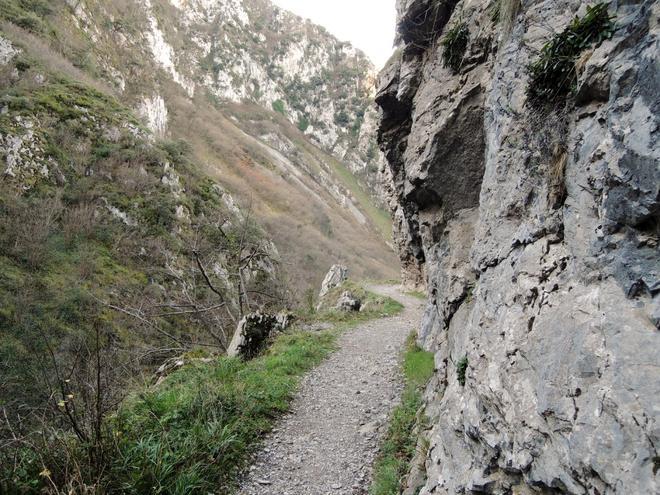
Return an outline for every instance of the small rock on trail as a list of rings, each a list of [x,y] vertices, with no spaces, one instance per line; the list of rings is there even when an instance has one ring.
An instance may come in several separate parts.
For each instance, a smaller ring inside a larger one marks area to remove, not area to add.
[[[398,360],[407,336],[419,325],[423,305],[418,299],[404,295],[397,286],[370,287],[375,292],[392,297],[406,306],[399,316],[369,321],[345,332],[338,338],[339,350],[304,377],[290,413],[280,420],[273,432],[268,437],[237,492],[242,495],[286,495],[367,494],[371,480],[372,466],[387,426],[388,414],[398,402],[402,387]]]

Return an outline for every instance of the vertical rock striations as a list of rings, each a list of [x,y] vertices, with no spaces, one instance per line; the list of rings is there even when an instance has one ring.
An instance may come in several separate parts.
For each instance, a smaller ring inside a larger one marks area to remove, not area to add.
[[[423,493],[515,493],[626,494],[659,492],[660,303],[659,258],[660,185],[658,31],[659,3],[651,1],[610,2],[608,8],[616,23],[616,32],[602,43],[585,42],[576,53],[576,73],[571,93],[540,105],[529,100],[529,68],[553,36],[589,14],[586,1],[520,0],[397,0],[399,51],[382,73],[377,100],[382,112],[378,139],[389,163],[396,241],[408,283],[428,286],[429,302],[418,339],[436,354],[437,376],[427,392],[428,412],[432,419]]]

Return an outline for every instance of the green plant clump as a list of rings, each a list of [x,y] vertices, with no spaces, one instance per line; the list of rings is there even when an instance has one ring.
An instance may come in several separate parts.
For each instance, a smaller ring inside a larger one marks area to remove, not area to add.
[[[299,130],[302,132],[306,132],[310,125],[310,121],[309,120],[306,116],[302,116],[299,120],[297,125]]]
[[[457,378],[459,383],[462,387],[465,386],[466,380],[466,374],[469,363],[467,355],[460,360],[456,366]]]
[[[283,115],[286,115],[285,102],[281,100],[277,100],[272,103],[272,107],[274,111]]]
[[[426,419],[422,414],[418,421],[418,412],[423,405],[422,396],[422,390],[434,372],[434,357],[432,353],[424,351],[415,344],[414,334],[409,338],[404,357],[403,368],[406,384],[400,405],[396,407],[392,414],[387,434],[375,466],[373,482],[371,488],[371,495],[398,495],[403,488],[402,482],[409,471],[411,461],[414,456],[418,440],[417,430],[424,427]]]
[[[577,78],[576,61],[582,51],[593,45],[598,45],[604,40],[611,38],[615,30],[614,17],[609,15],[606,3],[600,3],[593,6],[588,6],[586,15],[581,18],[576,17],[563,32],[557,34],[547,43],[542,48],[540,57],[529,66],[530,80],[527,94],[531,103],[538,106],[548,103],[556,102],[575,90]]]
[[[443,47],[443,66],[450,68],[455,74],[460,70],[465,52],[467,48],[469,40],[469,30],[466,23],[462,22],[456,24],[451,28],[448,31],[441,43]]]

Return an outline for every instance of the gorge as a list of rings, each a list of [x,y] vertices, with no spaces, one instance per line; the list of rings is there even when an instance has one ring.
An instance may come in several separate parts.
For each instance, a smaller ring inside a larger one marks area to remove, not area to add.
[[[397,0],[396,51],[380,73],[359,49],[267,0],[0,0],[0,493],[254,494],[291,495],[360,494],[631,495],[659,493],[660,335],[660,125],[659,2],[655,0]]]

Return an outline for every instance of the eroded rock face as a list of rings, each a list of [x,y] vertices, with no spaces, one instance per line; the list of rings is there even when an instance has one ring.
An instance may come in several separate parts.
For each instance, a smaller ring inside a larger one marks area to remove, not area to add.
[[[540,493],[605,494],[655,493],[659,491],[660,398],[659,265],[660,182],[658,32],[659,4],[652,1],[614,2],[609,6],[619,28],[612,39],[582,53],[575,96],[545,112],[531,107],[527,99],[528,67],[553,32],[561,32],[575,15],[584,16],[587,3],[571,0],[526,2],[508,18],[493,22],[492,1],[398,0],[400,53],[382,73],[377,101],[382,110],[379,138],[392,178],[389,192],[395,218],[396,241],[408,283],[428,285],[429,302],[419,335],[420,344],[436,352],[437,373],[425,394],[433,427],[427,434],[426,481],[421,493]],[[441,40],[458,22],[466,22],[470,37],[459,71],[444,66]],[[466,385],[459,384],[457,364],[467,356]]]
[[[353,312],[360,311],[363,302],[348,291],[345,291],[341,296],[338,301],[336,306],[339,310],[347,312]]]

